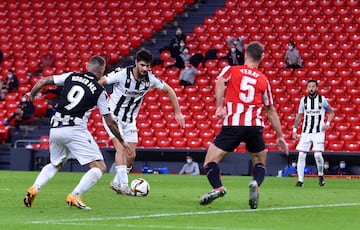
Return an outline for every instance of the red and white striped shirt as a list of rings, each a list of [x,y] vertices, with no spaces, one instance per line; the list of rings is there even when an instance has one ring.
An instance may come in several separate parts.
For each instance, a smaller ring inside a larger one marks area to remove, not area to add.
[[[261,113],[264,105],[272,105],[273,101],[270,84],[266,76],[257,69],[256,69],[244,65],[240,66],[228,66],[224,67],[219,76],[227,79],[227,85],[224,97],[225,106],[226,106],[227,115],[224,120],[223,125],[226,126],[264,126],[264,122]]]

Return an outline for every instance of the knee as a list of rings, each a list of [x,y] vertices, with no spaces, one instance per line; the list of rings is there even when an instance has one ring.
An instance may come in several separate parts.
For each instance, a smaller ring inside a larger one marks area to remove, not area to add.
[[[306,153],[302,152],[299,152],[298,160],[301,161],[307,160],[306,159]]]

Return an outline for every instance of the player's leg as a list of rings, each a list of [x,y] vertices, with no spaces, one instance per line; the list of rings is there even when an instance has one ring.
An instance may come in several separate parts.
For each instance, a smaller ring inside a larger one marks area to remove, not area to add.
[[[213,190],[209,192],[201,197],[200,202],[201,205],[205,205],[209,204],[214,200],[225,195],[226,193],[226,188],[222,185],[221,176],[220,170],[218,164],[227,153],[223,150],[217,147],[215,144],[211,143],[207,152],[204,163],[204,167],[207,178],[213,189]]]
[[[319,178],[319,184],[320,186],[324,186],[325,185],[324,174],[324,159],[322,153],[324,150],[325,133],[323,132],[321,132],[314,135],[315,138],[313,143],[314,156],[317,167],[317,170]]]
[[[130,190],[128,186],[127,162],[127,157],[128,153],[124,152],[124,148],[123,147],[118,139],[114,138],[115,139],[112,139],[114,146],[116,150],[115,157],[115,174],[114,178],[111,182],[110,184],[111,188],[119,194],[131,195]]]
[[[296,148],[299,152],[298,154],[297,169],[298,176],[298,180],[296,184],[297,187],[302,187],[304,182],[304,172],[306,164],[306,158],[307,154],[306,154],[310,149],[311,142],[311,138],[310,134],[305,134],[303,133],[300,138],[299,142]]]
[[[38,175],[33,184],[28,190],[24,199],[24,203],[26,207],[31,207],[34,201],[36,196],[40,189],[42,187],[50,181],[61,168],[62,168],[63,164],[66,160],[67,155],[66,150],[62,143],[62,133],[57,129],[50,129],[50,163],[44,166]]]
[[[265,148],[265,143],[263,137],[263,127],[247,127],[246,132],[247,134],[245,138],[246,148],[250,155],[252,162],[252,172],[253,180],[249,184],[249,205],[251,209],[255,209],[258,207],[259,199],[259,188],[263,182],[265,178],[266,171],[266,167],[265,162],[266,164],[267,151]]]
[[[75,206],[81,209],[91,209],[84,204],[81,198],[82,194],[89,190],[99,181],[103,174],[106,170],[106,166],[101,152],[97,144],[91,135],[88,131],[81,128],[75,127],[71,130],[74,136],[71,136],[71,142],[67,142],[66,145],[67,148],[78,161],[82,165],[88,165],[90,168],[82,177],[79,182],[70,194],[67,196],[66,201],[69,206]]]

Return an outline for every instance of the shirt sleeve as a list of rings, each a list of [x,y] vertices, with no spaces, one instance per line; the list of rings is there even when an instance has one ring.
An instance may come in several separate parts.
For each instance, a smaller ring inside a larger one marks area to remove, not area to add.
[[[126,68],[122,68],[124,69],[116,69],[113,71],[104,76],[106,80],[106,84],[111,84],[119,82],[121,78],[121,75],[125,72],[126,75]]]
[[[164,86],[164,82],[156,76],[153,73],[149,72],[149,78],[151,82],[154,87],[160,90],[162,90]]]
[[[305,97],[303,97],[300,102],[298,110],[298,114],[303,114],[304,112],[304,103]]]
[[[100,95],[97,102],[97,106],[99,109],[99,111],[101,115],[105,115],[110,113],[110,110],[107,99],[107,96],[104,90]]]
[[[67,72],[69,73],[66,73],[58,75],[53,75],[53,79],[55,84],[61,86],[63,86],[65,81],[70,75],[71,74],[73,73],[71,72]]]
[[[325,97],[323,97],[322,102],[323,100],[322,104],[323,102],[323,107],[325,110],[326,111],[332,111],[332,109],[328,102],[327,98]]]

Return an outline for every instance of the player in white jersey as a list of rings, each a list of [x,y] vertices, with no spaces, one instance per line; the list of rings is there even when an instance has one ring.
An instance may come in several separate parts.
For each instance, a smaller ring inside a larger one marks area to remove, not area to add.
[[[113,134],[125,149],[129,149],[129,145],[122,138],[116,122],[112,118],[107,101],[107,95],[102,85],[98,84],[98,80],[103,75],[106,63],[104,59],[100,56],[92,56],[87,65],[88,72],[81,73],[77,72],[71,72],[40,79],[35,85],[29,94],[30,99],[33,100],[40,89],[49,84],[54,84],[63,86],[59,102],[56,108],[56,113],[51,119],[51,127],[49,136],[50,140],[50,163],[45,166],[41,171],[33,184],[28,190],[24,199],[24,203],[26,207],[31,207],[37,194],[42,186],[52,179],[55,175],[62,167],[71,153],[78,160],[81,165],[87,164],[90,168],[81,179],[79,183],[71,193],[67,196],[66,201],[69,206],[75,206],[81,209],[91,209],[84,204],[81,198],[82,194],[92,188],[102,176],[106,169],[103,157],[97,144],[91,135],[87,128],[87,119],[90,111],[97,106],[111,130]]]
[[[293,139],[298,139],[297,129],[304,114],[304,119],[299,143],[295,149],[299,152],[297,165],[298,181],[295,186],[302,187],[304,182],[304,170],[306,163],[306,155],[310,150],[311,145],[314,152],[314,156],[317,167],[317,171],[319,178],[319,186],[325,186],[324,173],[324,160],[322,154],[324,150],[325,132],[329,127],[334,115],[333,109],[329,104],[327,99],[323,96],[318,94],[318,84],[316,80],[310,80],[307,82],[306,89],[308,95],[301,99],[292,134]],[[325,112],[330,112],[326,122],[324,122],[325,116]]]
[[[110,184],[110,187],[119,194],[132,195],[128,185],[128,177],[127,173],[131,170],[136,154],[136,148],[138,141],[138,132],[136,124],[136,118],[145,94],[154,87],[167,94],[174,108],[175,119],[179,123],[180,127],[184,127],[185,120],[180,108],[178,100],[174,91],[171,87],[156,76],[150,71],[151,63],[153,59],[153,55],[148,50],[141,50],[136,53],[135,62],[135,66],[128,67],[117,71],[111,72],[99,80],[100,85],[113,84],[113,90],[109,102],[111,111],[117,120],[119,129],[121,130],[126,142],[128,142],[131,148],[131,152],[126,152],[120,144],[109,131],[109,136],[113,143],[116,149],[115,162],[116,175]]]

